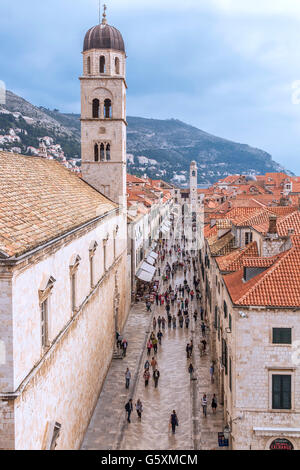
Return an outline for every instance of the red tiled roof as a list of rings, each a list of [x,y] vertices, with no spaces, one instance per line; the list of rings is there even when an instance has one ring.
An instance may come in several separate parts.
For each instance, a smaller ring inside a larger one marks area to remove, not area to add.
[[[293,244],[291,249],[279,255],[277,261],[263,272],[247,282],[243,282],[243,269],[234,273],[224,276],[224,280],[232,300],[235,305],[248,306],[290,307],[295,307],[299,308],[300,304],[300,236],[292,236]]]
[[[256,242],[252,242],[243,250],[239,249],[227,255],[217,258],[216,260],[220,270],[222,271],[231,272],[239,270],[243,266],[243,262],[244,258],[254,257],[258,257],[258,248]]]

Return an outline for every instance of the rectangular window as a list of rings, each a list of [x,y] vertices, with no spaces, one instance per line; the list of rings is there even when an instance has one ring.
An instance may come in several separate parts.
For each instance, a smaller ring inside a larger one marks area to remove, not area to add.
[[[41,334],[42,346],[43,348],[47,347],[48,343],[48,299],[45,299],[41,304]]]
[[[74,272],[71,276],[71,300],[72,308],[72,312],[73,314],[76,309],[76,272]]]
[[[229,315],[229,328],[231,332],[232,330],[232,317],[230,313]]]
[[[273,328],[273,338],[272,340],[273,344],[291,344],[292,342],[292,332],[291,328]]]
[[[218,325],[218,309],[219,308],[215,307],[215,311],[214,322],[214,327],[217,331]]]
[[[252,232],[246,232],[245,235],[245,245],[247,245],[251,243],[253,239],[253,235]]]
[[[93,256],[90,256],[90,287],[93,288],[94,286],[94,263]]]
[[[104,243],[103,250],[103,260],[104,272],[106,272],[106,246]]]
[[[272,375],[272,409],[291,409],[291,375]]]
[[[232,390],[232,361],[230,357],[229,359],[229,388],[231,392]]]
[[[113,249],[114,261],[116,258],[116,237],[114,237],[113,242]]]
[[[223,364],[225,371],[226,376],[227,374],[227,368],[228,364],[227,353],[227,344],[225,340],[223,338],[222,340],[222,366]]]
[[[228,312],[228,310],[226,302],[224,300],[224,317],[227,318]]]

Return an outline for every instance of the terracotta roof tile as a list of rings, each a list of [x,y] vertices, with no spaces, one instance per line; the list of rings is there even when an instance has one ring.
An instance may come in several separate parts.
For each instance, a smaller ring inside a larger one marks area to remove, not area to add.
[[[78,227],[117,207],[116,205],[56,161],[35,157],[27,157],[4,152],[0,152],[0,252],[7,256],[19,255]]]
[[[277,261],[270,267],[247,282],[243,282],[243,269],[235,273],[224,276],[224,280],[234,304],[244,306],[258,306],[281,307],[300,307],[300,236],[292,236],[293,244],[291,249],[279,255]]]

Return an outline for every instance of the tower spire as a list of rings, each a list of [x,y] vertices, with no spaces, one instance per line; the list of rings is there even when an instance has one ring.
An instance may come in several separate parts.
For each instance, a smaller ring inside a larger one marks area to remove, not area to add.
[[[104,4],[103,9],[103,13],[102,24],[106,25],[107,24],[106,13],[107,8],[106,4]]]

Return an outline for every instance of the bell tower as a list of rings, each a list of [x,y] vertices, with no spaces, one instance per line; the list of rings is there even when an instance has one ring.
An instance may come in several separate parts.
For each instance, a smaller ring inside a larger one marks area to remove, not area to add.
[[[121,33],[115,28],[107,24],[106,15],[106,5],[104,9],[102,23],[92,28],[86,33],[83,50],[83,74],[80,78],[81,84],[81,139],[82,175],[84,180],[106,196],[125,208],[126,204],[126,129],[127,125],[126,118],[126,56],[124,43]]]

